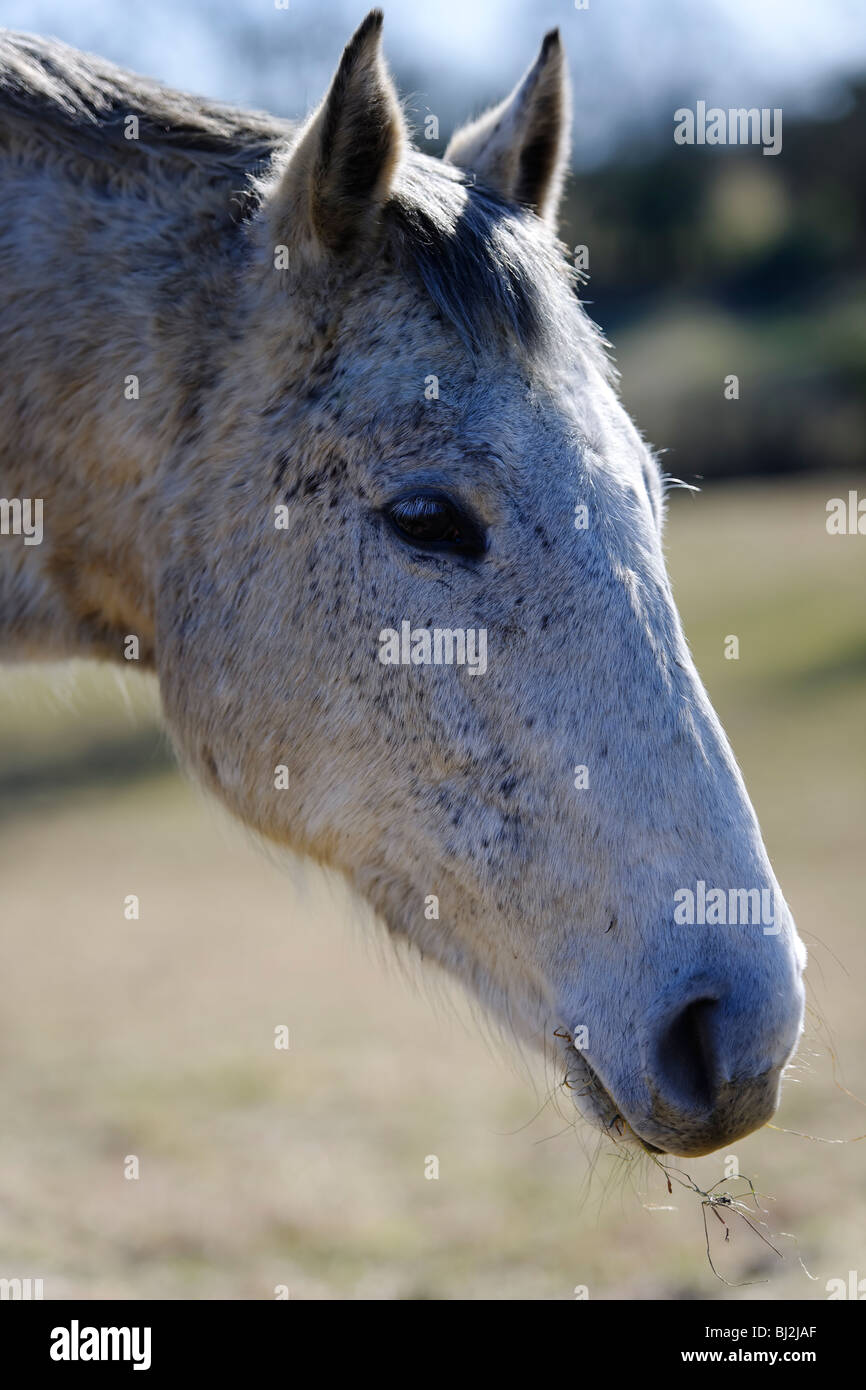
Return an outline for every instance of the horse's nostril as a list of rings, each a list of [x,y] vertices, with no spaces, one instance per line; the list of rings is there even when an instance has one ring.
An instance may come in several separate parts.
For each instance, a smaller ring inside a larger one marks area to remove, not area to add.
[[[800,983],[794,980],[789,994],[777,988],[762,994],[703,978],[660,997],[639,1033],[641,1074],[636,1084],[626,1074],[614,1088],[619,1109],[639,1139],[682,1157],[704,1155],[759,1128],[771,1118],[778,1105],[783,1070],[796,1043],[802,1019],[803,999]]]
[[[656,1055],[656,1081],[665,1101],[689,1111],[711,1109],[714,1103],[719,1083],[718,1068],[712,1036],[712,1018],[718,1002],[713,999],[699,999],[689,1004],[662,1032],[658,1041]]]

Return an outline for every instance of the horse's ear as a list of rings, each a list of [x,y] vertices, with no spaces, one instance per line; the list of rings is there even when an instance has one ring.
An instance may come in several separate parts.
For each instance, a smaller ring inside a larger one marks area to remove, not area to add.
[[[309,238],[332,253],[345,253],[369,231],[387,195],[405,140],[405,126],[395,90],[381,54],[382,10],[371,10],[345,48],[327,95],[305,125],[272,197],[271,213],[280,239]]]
[[[538,57],[505,101],[455,133],[446,149],[445,159],[474,173],[479,180],[512,201],[533,209],[543,218],[555,222],[569,155],[570,139],[570,85],[559,31],[555,28],[545,36]]]

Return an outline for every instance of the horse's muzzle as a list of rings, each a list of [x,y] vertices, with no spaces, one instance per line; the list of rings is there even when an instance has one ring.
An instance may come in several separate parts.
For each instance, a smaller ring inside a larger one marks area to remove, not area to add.
[[[685,1005],[662,1014],[646,1029],[642,1042],[643,1075],[633,1094],[616,1098],[626,1119],[638,1137],[651,1147],[680,1156],[701,1156],[738,1140],[768,1122],[778,1106],[782,1073],[794,1050],[802,1027],[803,993],[799,982],[787,1000],[775,999],[773,1007],[756,1014],[752,1022],[724,998],[723,992],[704,991]]]

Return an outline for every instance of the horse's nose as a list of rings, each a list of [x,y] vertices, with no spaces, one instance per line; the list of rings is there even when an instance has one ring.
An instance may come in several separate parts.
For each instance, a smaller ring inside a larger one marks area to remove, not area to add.
[[[736,998],[725,997],[722,991],[709,991],[661,1016],[647,1036],[645,1055],[646,1111],[632,1123],[639,1136],[654,1147],[680,1156],[699,1156],[731,1143],[767,1123],[777,1108],[783,1070],[796,1044],[802,1020],[802,990],[796,986],[787,998],[778,997],[762,1013],[746,1015],[738,1008]]]

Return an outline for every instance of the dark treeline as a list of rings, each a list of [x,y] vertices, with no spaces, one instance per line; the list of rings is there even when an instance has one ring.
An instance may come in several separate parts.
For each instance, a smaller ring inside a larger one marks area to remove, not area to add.
[[[665,464],[678,476],[765,474],[814,469],[855,470],[863,465],[866,406],[866,84],[852,91],[845,112],[834,119],[785,122],[781,153],[766,157],[759,146],[676,146],[663,149],[635,150],[602,168],[571,180],[563,231],[570,245],[587,245],[591,278],[584,292],[592,311],[616,346],[626,399],[651,442],[670,451]],[[723,379],[732,373],[739,377],[739,400],[725,400]]]

